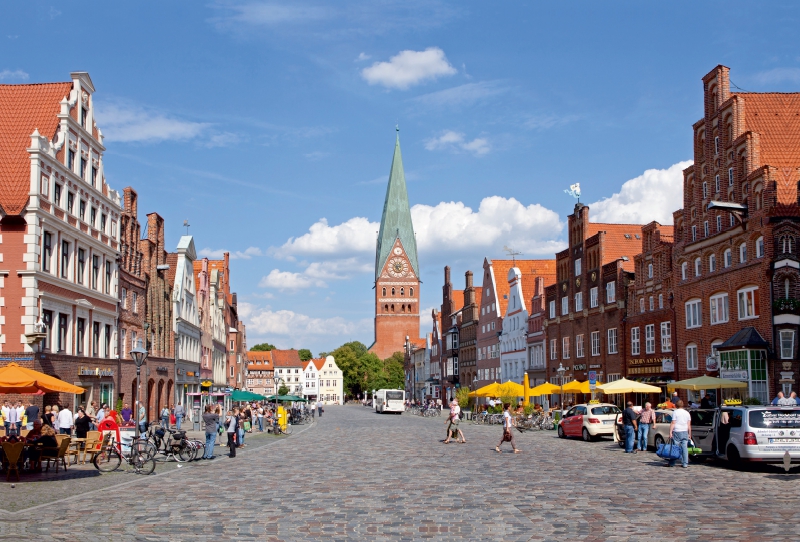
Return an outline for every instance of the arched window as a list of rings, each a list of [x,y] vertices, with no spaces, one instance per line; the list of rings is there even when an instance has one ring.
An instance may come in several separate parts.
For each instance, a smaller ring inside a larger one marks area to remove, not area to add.
[[[731,266],[732,264],[732,253],[731,249],[726,249],[724,252],[724,267],[726,268]]]
[[[405,290],[402,286],[400,289],[400,296],[404,296],[405,294]]]
[[[395,288],[392,288],[391,292],[392,296],[395,296]]]
[[[386,289],[384,286],[382,289],[382,296],[386,296]]]
[[[709,272],[714,272],[716,268],[716,259],[714,254],[709,255]]]
[[[694,262],[694,266],[695,276],[700,276],[701,274],[702,263],[701,262],[701,258],[697,257]]]
[[[393,303],[390,308],[391,308],[391,312],[394,313],[395,311],[395,307]]]
[[[763,237],[758,237],[756,240],[756,257],[759,258],[763,257],[765,253],[764,248],[764,242]]]
[[[409,296],[412,297],[414,296],[414,289],[415,288],[411,287],[410,288]]]
[[[745,263],[747,260],[747,247],[746,243],[742,243],[739,247],[740,261],[740,263]]]
[[[781,249],[783,254],[790,254],[793,252],[792,239],[790,236],[783,236],[781,239]]]
[[[384,313],[388,313],[388,304],[385,304],[384,307],[383,311]]]
[[[404,303],[402,306],[401,304],[401,312],[404,313],[406,312],[406,307]]]

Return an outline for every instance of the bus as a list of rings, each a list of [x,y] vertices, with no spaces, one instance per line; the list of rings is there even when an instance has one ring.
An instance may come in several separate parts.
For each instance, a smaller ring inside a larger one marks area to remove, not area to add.
[[[374,405],[375,411],[379,413],[394,412],[401,414],[405,409],[405,394],[404,390],[386,389],[381,389],[376,392],[374,396]]]

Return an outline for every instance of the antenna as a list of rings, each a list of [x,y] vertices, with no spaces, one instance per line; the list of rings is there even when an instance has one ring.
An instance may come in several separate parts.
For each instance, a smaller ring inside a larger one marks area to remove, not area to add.
[[[512,257],[512,262],[513,260],[514,265],[516,265],[516,256],[518,255],[522,255],[523,253],[516,251],[512,248],[505,246],[504,245],[503,250],[507,252],[508,255]]]
[[[189,229],[190,225],[188,220],[184,220],[183,225],[186,229],[186,235],[190,234],[189,233]]]

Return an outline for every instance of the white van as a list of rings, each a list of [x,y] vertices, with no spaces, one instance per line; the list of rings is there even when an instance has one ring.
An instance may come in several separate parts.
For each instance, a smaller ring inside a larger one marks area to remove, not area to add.
[[[756,461],[774,463],[780,463],[786,461],[790,463],[800,463],[800,407],[759,405],[722,406],[717,410],[714,420],[714,429],[717,457],[727,460],[733,467],[744,461]]]

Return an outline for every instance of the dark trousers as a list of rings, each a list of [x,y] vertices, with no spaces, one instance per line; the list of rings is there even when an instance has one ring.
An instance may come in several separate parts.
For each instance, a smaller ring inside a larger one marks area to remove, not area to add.
[[[228,444],[230,451],[229,457],[234,458],[236,455],[236,447],[235,438],[236,432],[227,432]]]

